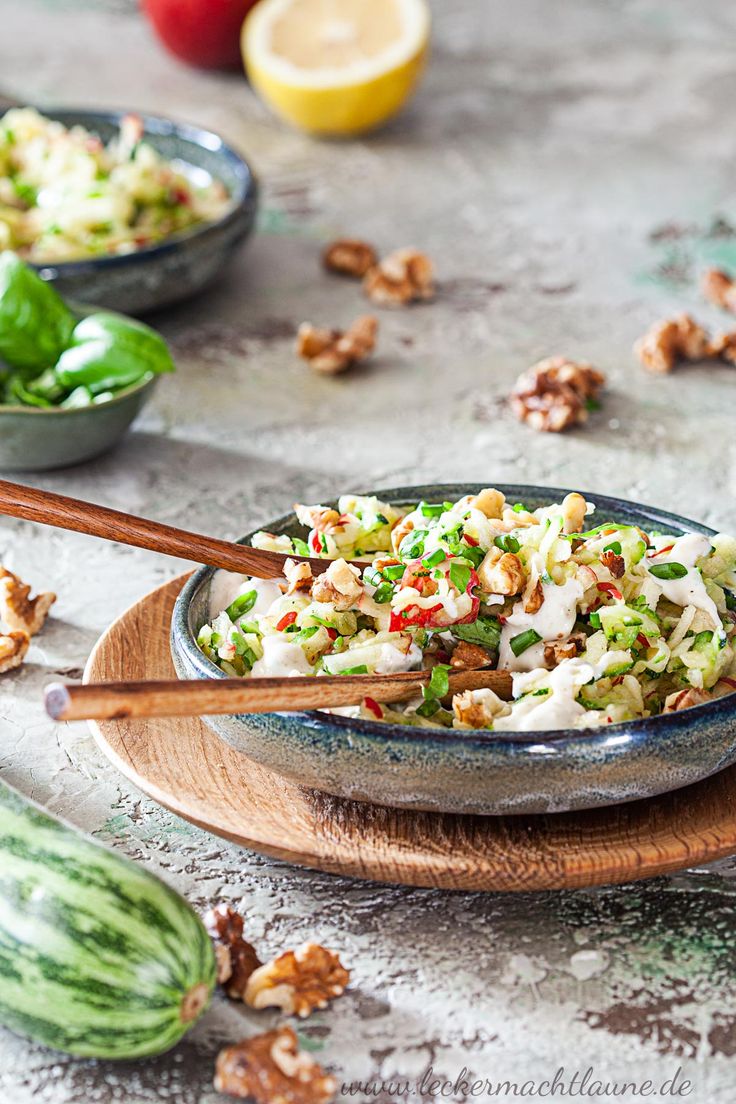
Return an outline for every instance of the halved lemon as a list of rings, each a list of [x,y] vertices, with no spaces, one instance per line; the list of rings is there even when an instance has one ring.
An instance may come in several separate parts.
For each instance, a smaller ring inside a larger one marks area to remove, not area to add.
[[[374,129],[396,113],[404,104],[417,83],[428,49],[430,21],[426,0],[260,0],[249,12],[242,30],[243,57],[253,87],[276,112],[292,124],[320,135],[347,135]]]

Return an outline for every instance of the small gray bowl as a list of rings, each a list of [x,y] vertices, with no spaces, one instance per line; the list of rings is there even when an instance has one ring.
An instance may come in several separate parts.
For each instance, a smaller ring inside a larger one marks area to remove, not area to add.
[[[207,717],[205,722],[230,745],[258,763],[308,787],[342,797],[381,805],[442,812],[502,815],[560,812],[622,803],[659,794],[688,785],[736,762],[736,693],[687,710],[597,729],[518,733],[427,729],[368,721],[311,712]],[[176,603],[172,621],[171,650],[179,677],[204,679],[225,677],[195,644],[198,630],[209,618],[209,593],[214,570],[203,567],[186,583]],[[599,521],[612,520],[680,534],[691,531],[713,535],[713,530],[670,513],[597,494],[584,493],[596,505]],[[480,485],[434,484],[372,492],[394,504],[452,500],[481,489]],[[568,490],[521,485],[499,486],[508,499],[536,507],[561,501]],[[264,526],[271,531],[304,535],[292,513]]]
[[[231,205],[223,217],[129,254],[36,265],[36,269],[44,279],[52,281],[62,296],[85,300],[125,313],[141,314],[161,308],[196,294],[215,279],[253,228],[257,206],[257,182],[248,164],[216,134],[205,129],[142,113],[145,140],[166,158],[179,160],[222,181],[230,193]],[[53,110],[42,109],[44,115],[67,126],[82,125],[106,142],[117,133],[121,119],[126,112],[107,112],[65,109]]]

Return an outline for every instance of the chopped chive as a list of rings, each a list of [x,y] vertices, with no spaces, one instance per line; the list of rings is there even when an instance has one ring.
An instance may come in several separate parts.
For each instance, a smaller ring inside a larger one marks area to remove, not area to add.
[[[321,548],[323,553],[328,553],[328,544],[326,536],[324,534],[320,534],[320,538]]]
[[[596,612],[590,613],[589,622],[590,626],[596,629],[601,629],[601,622],[600,615]]]
[[[466,592],[470,583],[471,575],[471,569],[460,563],[453,562],[450,567],[449,576],[452,583],[458,590],[461,594]]]
[[[504,552],[515,553],[519,552],[520,544],[516,538],[509,534],[503,534],[494,538],[494,544]]]
[[[439,517],[445,510],[445,504],[432,504],[422,501],[419,505],[419,509],[422,515],[426,517]]]
[[[404,564],[397,564],[395,565],[390,565],[382,569],[381,573],[384,579],[395,581],[401,578],[406,570]]]
[[[402,556],[411,559],[420,558],[424,551],[424,541],[428,534],[428,530],[414,530],[405,537],[401,543],[399,551]]]
[[[615,541],[608,545],[604,547],[604,551],[610,551],[617,555],[621,555],[622,549],[620,542]]]
[[[438,548],[427,557],[423,558],[422,563],[424,567],[429,568],[433,567],[442,562],[447,558],[444,549]]]
[[[255,605],[258,595],[255,589],[237,597],[226,609],[227,616],[233,621],[246,613]]]
[[[375,590],[373,597],[376,602],[380,604],[383,604],[389,601],[393,595],[393,588],[390,583],[384,582]]]
[[[650,566],[649,569],[650,574],[659,579],[670,580],[682,578],[688,574],[688,569],[682,564],[675,562],[670,562],[662,564]]]
[[[368,666],[364,664],[353,667],[342,669],[339,673],[342,675],[352,675],[367,674],[368,672]]]
[[[533,629],[528,629],[514,637],[509,641],[511,649],[515,656],[519,656],[530,647],[543,639],[537,631]]]
[[[518,513],[525,512],[531,512],[527,506],[520,502],[516,502],[512,507],[513,511]]]
[[[314,626],[308,626],[298,631],[294,639],[295,643],[304,641],[310,638],[320,631],[321,626],[316,625]],[[286,631],[288,632],[292,627],[290,626]]]

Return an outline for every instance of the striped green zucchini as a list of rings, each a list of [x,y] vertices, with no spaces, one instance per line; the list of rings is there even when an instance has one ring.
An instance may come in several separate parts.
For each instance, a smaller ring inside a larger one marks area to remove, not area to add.
[[[76,1055],[125,1059],[157,1054],[173,1046],[193,1024],[208,1003],[216,980],[213,947],[200,919],[182,898],[151,874],[59,821],[0,781],[0,1023],[49,1046]]]

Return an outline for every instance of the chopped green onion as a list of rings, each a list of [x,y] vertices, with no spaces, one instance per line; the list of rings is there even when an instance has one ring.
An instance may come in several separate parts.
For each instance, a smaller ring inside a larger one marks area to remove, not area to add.
[[[589,615],[589,623],[592,628],[597,629],[601,629],[601,621],[599,613],[594,612]]]
[[[312,626],[308,626],[302,629],[297,630],[297,634],[294,638],[294,643],[300,643],[311,638],[313,636],[320,631],[321,626],[317,625]],[[287,631],[293,627],[289,626],[286,631]]]
[[[409,559],[415,559],[421,557],[424,551],[424,541],[428,534],[428,530],[414,530],[407,535],[403,540],[400,545],[399,551],[402,556]]]
[[[376,602],[382,604],[389,602],[393,595],[393,588],[390,583],[384,582],[375,590],[373,597]]]
[[[494,544],[504,552],[515,553],[519,552],[520,544],[516,538],[509,534],[503,534],[494,538]]]
[[[532,692],[531,696],[539,696],[546,695],[551,692],[549,688],[542,688]]]
[[[518,513],[527,512],[531,512],[526,505],[520,502],[516,502],[512,507],[513,511]]]
[[[233,621],[247,613],[256,603],[258,595],[255,589],[239,596],[227,607],[226,612],[231,621]]]
[[[460,563],[453,562],[450,567],[449,576],[451,582],[461,594],[465,593],[470,583],[471,575],[471,569]]]
[[[326,536],[324,534],[320,534],[321,549],[323,553],[328,553],[328,544]]]
[[[364,664],[353,667],[342,669],[339,673],[342,675],[352,675],[367,674],[368,672],[368,666]]]
[[[401,578],[406,570],[404,564],[397,564],[395,565],[390,565],[382,569],[381,573],[384,579],[395,581]]]
[[[416,710],[416,715],[428,718],[438,712],[441,707],[439,702],[434,699],[426,699]]]
[[[604,547],[604,551],[610,551],[617,555],[621,555],[622,549],[620,542],[615,541],[610,544]]]
[[[384,515],[380,513],[376,515],[376,521],[381,525],[385,525],[389,524],[388,519]]]
[[[442,563],[447,558],[445,550],[441,548],[438,548],[427,557],[423,558],[422,563],[424,567],[430,568]]]
[[[528,629],[509,640],[509,643],[512,651],[517,658],[519,656],[530,647],[539,642],[542,638],[536,630],[532,629]]]
[[[432,504],[422,501],[419,505],[419,509],[422,515],[426,517],[438,517],[445,512],[445,504]]]
[[[682,564],[675,562],[669,562],[661,564],[650,566],[649,571],[653,576],[660,579],[669,580],[682,578],[688,574],[688,569]]]

